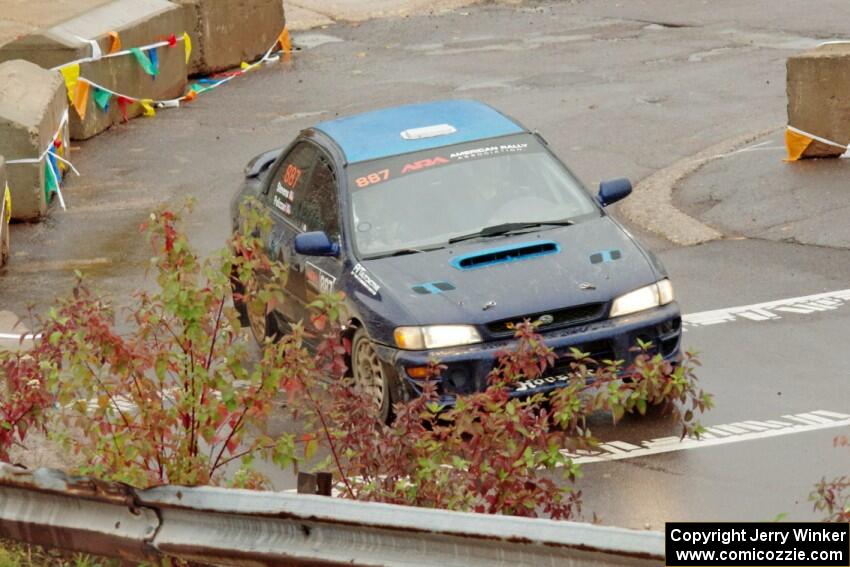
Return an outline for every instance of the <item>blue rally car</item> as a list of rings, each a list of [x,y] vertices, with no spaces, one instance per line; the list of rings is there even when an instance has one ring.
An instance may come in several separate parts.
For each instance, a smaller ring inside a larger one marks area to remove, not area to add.
[[[275,223],[265,246],[270,256],[288,266],[287,301],[270,313],[253,314],[238,305],[258,339],[286,329],[288,322],[309,321],[307,305],[321,293],[344,291],[350,316],[351,370],[356,382],[373,395],[383,417],[390,415],[392,403],[415,396],[429,360],[437,359],[447,367],[441,377],[440,390],[446,398],[483,389],[498,353],[512,345],[512,324],[527,319],[536,321],[548,345],[564,356],[575,346],[598,360],[629,360],[638,339],[651,342],[668,361],[680,357],[681,316],[664,268],[652,253],[641,246],[604,208],[632,192],[627,179],[603,182],[594,198],[548,147],[544,139],[493,108],[475,101],[450,100],[385,109],[328,121],[302,131],[288,147],[260,154],[247,165],[245,184],[231,204],[233,230],[239,230],[239,204],[248,196],[261,200]],[[516,396],[556,388],[569,358],[565,356],[547,377],[516,384]]]

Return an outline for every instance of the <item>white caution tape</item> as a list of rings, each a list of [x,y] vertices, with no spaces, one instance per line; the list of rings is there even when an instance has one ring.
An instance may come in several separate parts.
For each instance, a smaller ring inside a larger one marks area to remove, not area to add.
[[[79,36],[75,36],[79,41],[90,44],[92,52],[92,54],[88,60],[93,61],[98,60],[102,58],[102,53],[101,49],[97,40],[90,39],[86,39]]]
[[[83,77],[79,77],[77,80],[87,83],[91,86],[106,92],[114,96],[126,99],[133,102],[140,102],[145,101],[160,108],[172,108],[180,106],[180,102],[188,99],[187,95],[171,99],[156,100],[152,99],[145,99],[132,96],[117,92]],[[272,54],[276,52],[277,40],[267,51],[262,58],[229,76],[225,77],[218,81],[195,91],[196,94],[200,94],[216,88],[242,75],[264,63],[271,61],[276,60]]]
[[[39,164],[49,155],[67,164],[76,175],[80,175],[77,169],[66,159],[61,157],[53,151],[54,143],[59,137],[67,123],[69,115],[66,109],[60,122],[60,124],[50,143],[44,151],[36,158],[25,158],[5,161],[7,165],[28,164]],[[57,195],[62,209],[66,210],[65,202],[62,194],[58,176],[54,169],[52,162],[48,159],[48,169],[55,183]],[[62,141],[67,144],[67,139]]]
[[[75,35],[79,41],[92,44],[92,56],[78,59],[51,68],[51,70],[57,70],[77,64],[85,63],[103,59],[111,58],[128,55],[133,52],[129,49],[123,50],[103,55],[96,40],[89,40]],[[138,47],[139,50],[143,51],[171,45],[170,41],[161,41]],[[175,39],[178,41],[185,41],[188,34],[185,33]]]

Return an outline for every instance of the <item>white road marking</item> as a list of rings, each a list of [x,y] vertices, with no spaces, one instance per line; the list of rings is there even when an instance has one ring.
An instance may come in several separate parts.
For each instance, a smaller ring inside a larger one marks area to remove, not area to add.
[[[850,289],[845,289],[832,292],[777,300],[755,304],[713,310],[687,314],[682,317],[684,330],[695,327],[715,325],[733,322],[741,318],[758,322],[783,318],[777,312],[799,314],[804,315],[818,312],[835,310],[850,302]]]
[[[642,457],[663,453],[708,447],[839,427],[850,426],[850,415],[824,410],[817,410],[809,412],[783,416],[784,421],[778,420],[736,422],[732,424],[715,425],[706,427],[708,433],[699,439],[687,438],[681,440],[677,437],[664,437],[641,442],[640,446],[630,443],[618,441],[609,441],[590,451],[579,451],[572,453],[563,450],[564,455],[571,457],[577,464],[586,464]]]

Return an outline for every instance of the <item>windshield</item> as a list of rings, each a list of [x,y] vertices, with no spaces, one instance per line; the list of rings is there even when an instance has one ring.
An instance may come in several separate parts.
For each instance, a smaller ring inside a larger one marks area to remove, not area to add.
[[[353,237],[358,253],[365,258],[400,251],[425,249],[448,244],[450,239],[472,233],[488,227],[510,223],[543,223],[570,219],[598,211],[591,198],[576,179],[532,136],[526,134],[457,145],[352,165],[349,170]]]

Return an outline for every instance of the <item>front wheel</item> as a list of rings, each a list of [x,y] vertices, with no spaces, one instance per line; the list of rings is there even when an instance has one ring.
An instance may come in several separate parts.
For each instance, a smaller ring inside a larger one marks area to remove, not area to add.
[[[372,400],[379,419],[386,423],[391,419],[392,399],[389,381],[389,373],[385,365],[380,359],[374,346],[365,330],[361,328],[355,332],[352,343],[351,366],[355,386]]]

